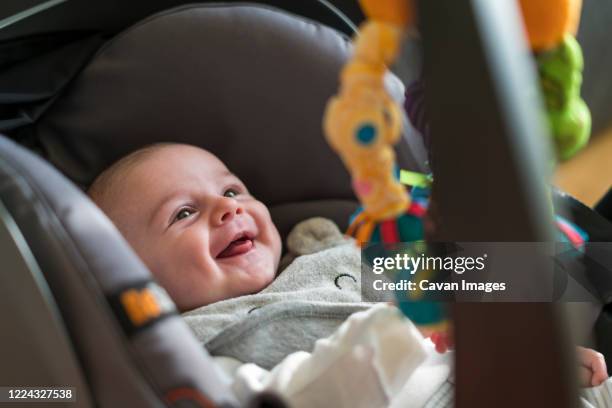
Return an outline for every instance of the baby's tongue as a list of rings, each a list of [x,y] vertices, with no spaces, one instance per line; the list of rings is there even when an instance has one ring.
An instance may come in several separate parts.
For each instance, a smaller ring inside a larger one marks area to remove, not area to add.
[[[252,240],[245,238],[241,238],[230,243],[218,256],[218,258],[223,258],[230,257],[243,254],[247,252],[252,248],[253,244]]]

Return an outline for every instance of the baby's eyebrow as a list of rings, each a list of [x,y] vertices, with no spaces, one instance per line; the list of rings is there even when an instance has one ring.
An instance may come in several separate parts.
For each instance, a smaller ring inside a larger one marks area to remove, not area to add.
[[[165,206],[170,202],[179,196],[180,196],[180,193],[174,192],[172,192],[161,199],[157,205],[153,206],[153,210],[149,216],[148,225],[152,226],[155,219],[158,214],[164,206]]]
[[[238,179],[239,179],[236,175],[229,170],[227,169],[225,169],[221,174],[222,177],[232,177]]]
[[[221,174],[222,177],[227,178],[233,178],[237,180],[239,182],[244,185],[244,184],[240,178],[234,173],[229,170],[225,169]],[[245,187],[246,189],[246,186]]]

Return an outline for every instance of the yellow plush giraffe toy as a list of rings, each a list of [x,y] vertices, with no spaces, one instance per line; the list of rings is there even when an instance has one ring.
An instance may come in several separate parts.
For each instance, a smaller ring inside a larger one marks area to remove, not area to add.
[[[396,217],[404,213],[411,202],[405,188],[394,175],[395,155],[392,147],[399,139],[402,128],[401,107],[394,102],[385,89],[384,78],[388,66],[395,59],[400,47],[404,29],[412,20],[412,11],[405,0],[388,1],[361,1],[362,6],[371,19],[364,24],[354,42],[354,55],[342,71],[339,95],[330,101],[325,116],[324,127],[328,142],[340,156],[351,174],[354,191],[363,205],[363,211],[355,220],[349,232],[356,234],[357,241],[366,242],[369,238],[376,222]]]

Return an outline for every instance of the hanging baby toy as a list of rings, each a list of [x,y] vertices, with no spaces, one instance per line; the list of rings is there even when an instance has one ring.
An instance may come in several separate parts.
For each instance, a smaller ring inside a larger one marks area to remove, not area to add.
[[[410,208],[411,198],[396,175],[395,155],[392,146],[399,141],[402,129],[402,116],[401,109],[385,90],[384,79],[388,65],[393,62],[399,51],[404,30],[413,20],[412,9],[406,0],[383,1],[366,0],[360,2],[370,20],[363,24],[354,42],[354,55],[341,72],[340,94],[329,102],[324,121],[324,127],[328,142],[339,155],[351,174],[353,188],[364,209],[354,220],[349,228],[349,235],[354,235],[359,243],[369,242],[375,229],[385,224],[382,231],[390,231],[387,223],[393,222]],[[383,233],[383,241],[393,242],[421,239],[423,234],[416,232],[411,240],[401,235],[401,231]]]
[[[354,218],[346,234],[356,237],[359,244],[379,242],[392,243],[422,241],[424,237],[423,222],[427,202],[424,196],[416,191],[420,187],[414,187],[412,196],[400,181],[399,173],[396,167],[393,145],[400,140],[402,128],[402,108],[389,96],[384,84],[387,68],[394,60],[399,52],[404,32],[413,22],[413,9],[410,2],[405,0],[361,0],[361,5],[369,19],[362,26],[354,42],[354,55],[341,72],[339,94],[329,102],[324,120],[324,128],[328,142],[339,155],[351,174],[353,188],[362,205],[361,210]],[[416,292],[396,293],[399,307],[417,324],[430,326],[441,330],[445,324],[444,311],[440,304],[429,302],[412,302]]]
[[[413,25],[414,19],[412,0],[359,0],[367,18],[353,42],[355,52],[340,73],[340,92],[329,101],[324,119],[324,129],[328,143],[336,151],[351,174],[353,188],[362,206],[351,222],[347,234],[354,237],[359,244],[382,242],[389,243],[422,241],[424,237],[423,218],[427,208],[429,177],[408,172],[401,175],[412,179],[409,193],[396,166],[393,145],[398,142],[402,131],[402,108],[389,96],[384,84],[387,68],[398,55],[404,33]],[[581,0],[520,0],[530,45],[536,59],[551,131],[558,158],[563,159],[570,157],[587,142],[590,130],[590,114],[579,94],[582,77],[582,56],[580,47],[574,38],[580,13]],[[437,302],[414,302],[422,293],[396,293],[399,308],[417,324],[428,326],[437,330],[445,326],[444,308]],[[558,217],[557,225],[564,238],[576,245],[582,244],[587,237],[578,229]],[[432,271],[420,271],[412,278],[418,280],[419,273],[431,278]]]

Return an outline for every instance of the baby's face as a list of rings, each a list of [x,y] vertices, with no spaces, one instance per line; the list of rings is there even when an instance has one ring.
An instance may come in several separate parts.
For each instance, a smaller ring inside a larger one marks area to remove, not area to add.
[[[266,206],[251,196],[241,181],[227,169],[223,163],[213,155],[194,146],[173,145],[160,148],[127,171],[118,197],[107,212],[139,255],[150,269],[161,285],[165,287],[181,311],[188,310],[220,300],[260,291],[272,281],[275,275],[281,252],[281,240]]]

